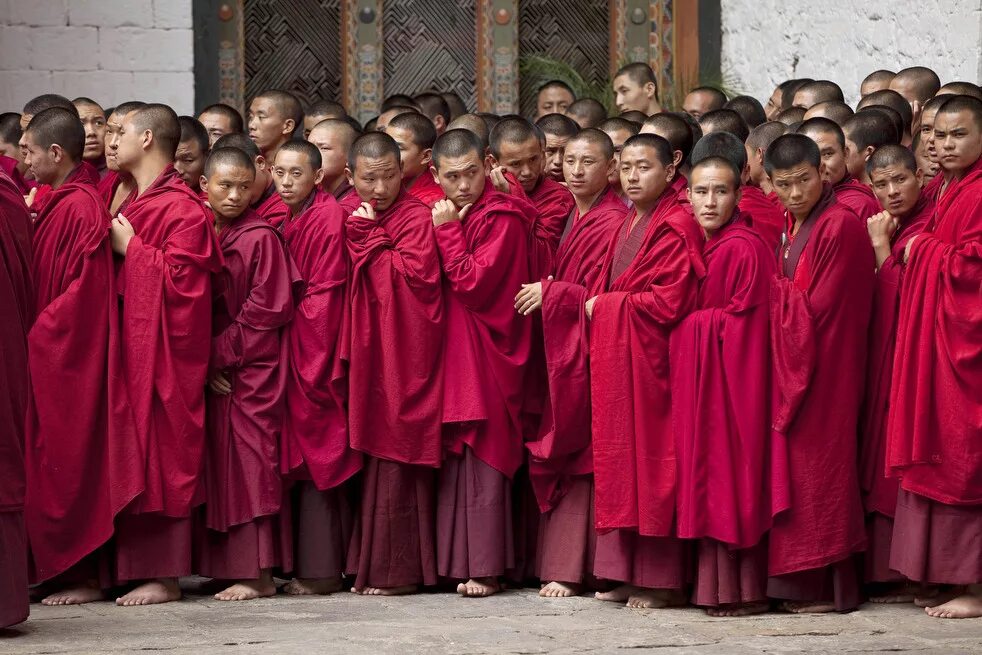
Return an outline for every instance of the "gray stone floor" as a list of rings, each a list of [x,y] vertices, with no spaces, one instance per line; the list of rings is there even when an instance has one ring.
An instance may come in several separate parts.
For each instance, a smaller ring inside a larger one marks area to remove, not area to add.
[[[395,598],[363,598],[344,592],[327,597],[301,598],[283,596],[245,603],[222,603],[201,595],[189,595],[181,602],[143,608],[118,608],[106,602],[74,607],[49,608],[34,604],[29,622],[17,628],[0,632],[0,654],[165,652],[170,653],[431,653],[435,654],[632,652],[689,653],[982,653],[982,620],[935,620],[912,606],[866,606],[860,611],[845,615],[793,615],[774,613],[749,618],[711,619],[697,609],[635,610],[586,598],[544,600],[530,590],[506,592],[488,599],[463,599],[451,594],[432,594]]]

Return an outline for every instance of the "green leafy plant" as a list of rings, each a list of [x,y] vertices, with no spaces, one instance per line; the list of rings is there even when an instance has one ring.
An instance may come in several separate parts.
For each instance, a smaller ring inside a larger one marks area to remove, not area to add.
[[[565,62],[542,55],[528,55],[520,58],[519,63],[519,73],[523,81],[529,83],[533,89],[551,80],[559,80],[564,82],[572,88],[577,98],[592,98],[602,103],[611,115],[616,115],[613,92],[608,83],[600,84],[587,80],[572,66]]]

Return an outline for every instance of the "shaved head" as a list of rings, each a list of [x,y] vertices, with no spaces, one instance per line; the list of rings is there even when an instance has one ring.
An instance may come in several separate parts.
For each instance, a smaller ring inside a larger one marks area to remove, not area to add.
[[[774,119],[789,126],[801,123],[805,117],[806,110],[800,107],[789,107],[789,108],[782,110]]]
[[[616,78],[625,75],[638,85],[642,86],[648,83],[655,84],[657,90],[657,79],[652,68],[647,64],[643,62],[633,62],[621,67],[613,77]]]
[[[854,143],[857,149],[861,151],[868,147],[877,149],[885,145],[900,145],[900,136],[896,131],[894,124],[883,113],[872,111],[861,111],[846,121],[842,126],[843,133],[848,140]]]
[[[726,109],[719,109],[708,113],[702,116],[700,123],[704,135],[714,132],[727,132],[739,138],[742,143],[749,134],[749,129],[747,125],[739,114],[732,110]]]
[[[574,143],[587,143],[599,148],[604,158],[610,161],[614,156],[614,146],[609,136],[604,132],[599,129],[593,128],[586,128],[571,138],[567,145],[567,149]]]
[[[841,125],[846,120],[854,114],[853,108],[843,102],[835,101],[828,101],[819,103],[809,108],[804,115],[804,120],[817,117],[827,118]]]
[[[57,94],[43,94],[28,101],[24,106],[22,114],[32,116],[50,108],[57,107],[62,108],[77,114],[77,110],[72,101],[65,97]]]
[[[626,141],[624,145],[624,150],[633,147],[648,147],[655,150],[657,160],[666,167],[674,163],[674,150],[670,143],[664,138],[656,134],[648,133],[639,133]]]
[[[979,85],[964,81],[955,81],[946,84],[940,88],[937,95],[944,93],[954,95],[966,95],[982,99],[982,89]]]
[[[414,101],[419,105],[423,114],[432,121],[438,117],[442,117],[445,125],[450,123],[451,119],[451,110],[447,102],[441,95],[436,93],[426,92],[418,95],[414,97]]]
[[[814,80],[810,78],[790,79],[782,85],[782,94],[781,111],[791,108],[794,104],[794,98],[797,90]]]
[[[611,117],[602,122],[597,128],[609,134],[618,131],[626,131],[633,135],[638,133],[640,129],[636,122],[627,120],[620,117]]]
[[[982,100],[972,96],[962,95],[956,95],[945,102],[938,111],[938,117],[944,114],[955,114],[963,112],[968,112],[972,117],[978,129],[982,132]]]
[[[304,113],[301,105],[298,99],[292,94],[286,91],[273,89],[262,92],[256,98],[263,98],[271,101],[279,114],[285,119],[290,119],[294,121],[295,127],[302,125]]]
[[[408,112],[397,116],[390,121],[387,130],[407,130],[411,135],[413,143],[423,149],[427,149],[432,148],[437,137],[436,129],[431,119],[427,118],[425,115],[413,112]]]
[[[439,137],[434,145],[432,155],[433,167],[439,171],[441,160],[447,157],[454,158],[460,158],[472,153],[477,157],[479,161],[483,161],[486,146],[480,137],[471,130],[454,128],[449,130]]]
[[[904,133],[904,126],[903,119],[899,113],[893,109],[884,105],[870,105],[862,109],[856,113],[857,116],[861,114],[877,114],[884,118],[891,124],[892,128],[898,139],[897,143],[901,143]]]
[[[280,147],[276,153],[277,157],[280,153],[289,152],[293,152],[305,155],[308,162],[314,171],[318,171],[322,165],[322,159],[319,149],[311,143],[305,140],[296,138],[289,140]]]
[[[201,149],[202,153],[207,153],[209,146],[209,140],[207,131],[203,125],[197,120],[190,116],[179,116],[180,131],[180,143],[195,141]]]
[[[843,93],[839,85],[829,80],[816,80],[804,84],[797,89],[794,96],[793,105],[802,107],[806,110],[812,106],[821,102],[836,101],[842,102],[844,99]]]
[[[327,118],[333,118],[340,119],[348,115],[346,110],[340,103],[330,100],[320,99],[309,106],[306,112],[306,116],[313,116]]]
[[[786,134],[788,130],[788,126],[777,121],[769,121],[751,130],[746,142],[746,145],[752,149],[757,149],[766,150],[777,138]]]
[[[879,90],[888,89],[890,84],[896,74],[892,71],[881,69],[873,72],[866,76],[861,84],[860,91],[860,97]]]
[[[489,134],[489,145],[491,153],[496,159],[501,159],[501,149],[503,144],[522,144],[533,139],[544,146],[545,140],[543,132],[535,125],[521,117],[502,119]]]
[[[586,128],[595,127],[607,118],[607,112],[605,107],[598,101],[592,98],[585,98],[574,101],[567,109],[565,114],[572,119],[582,128]]]
[[[731,110],[740,115],[749,128],[753,128],[767,121],[765,110],[759,101],[751,96],[744,95],[740,96],[736,96],[725,104],[723,108]]]
[[[241,149],[232,147],[223,147],[219,148],[215,148],[209,155],[205,163],[204,172],[205,177],[210,177],[219,166],[225,166],[241,168],[248,170],[255,174],[254,161],[244,152]]]
[[[882,146],[874,151],[866,163],[866,170],[868,175],[871,175],[873,171],[884,168],[901,166],[907,169],[912,173],[916,173],[917,169],[917,163],[914,155],[909,148],[898,145],[891,144]]]
[[[168,158],[173,159],[181,139],[181,128],[178,116],[171,107],[158,103],[150,103],[132,113],[132,122],[135,129],[141,132],[150,131],[157,146]]]
[[[397,165],[401,165],[401,158],[399,146],[393,138],[387,134],[379,132],[371,132],[359,136],[353,143],[348,153],[348,166],[353,173],[356,169],[357,160],[362,157],[370,159],[381,159],[387,157],[393,157]]]
[[[778,138],[768,148],[765,154],[764,165],[768,175],[773,175],[774,170],[787,170],[802,164],[806,164],[818,169],[821,163],[821,157],[819,149],[813,140],[802,134],[788,134]]]
[[[889,88],[899,93],[909,103],[918,102],[923,103],[938,92],[941,86],[939,76],[932,70],[922,66],[915,66],[900,70],[891,81]]]
[[[451,122],[448,128],[448,132],[452,130],[466,130],[476,135],[485,149],[488,146],[490,130],[486,121],[476,114],[464,114]]]
[[[440,94],[444,99],[446,101],[451,112],[451,121],[468,112],[465,104],[456,92],[444,92]]]
[[[743,141],[729,132],[721,131],[705,135],[694,147],[691,154],[691,163],[694,170],[702,161],[721,158],[733,169],[738,186],[742,178],[743,171],[747,164],[747,152]]]
[[[209,114],[214,114],[222,117],[227,120],[230,128],[232,132],[242,132],[244,128],[243,118],[240,112],[229,105],[222,103],[218,103],[207,106],[199,114],[199,118]]]
[[[656,134],[666,140],[673,151],[681,152],[681,160],[680,165],[687,161],[694,142],[692,130],[684,119],[674,114],[663,112],[650,117],[645,122],[642,128],[642,133]]]
[[[826,134],[831,135],[836,138],[841,148],[845,149],[845,138],[842,130],[837,123],[827,119],[821,118],[813,118],[804,122],[798,128],[796,133],[808,137],[820,134]]]
[[[242,151],[254,161],[261,153],[254,141],[244,134],[240,133],[232,133],[220,137],[215,143],[213,147],[216,150],[226,148],[235,148]]]
[[[411,96],[403,94],[393,94],[384,99],[380,108],[380,112],[384,112],[395,107],[400,106],[411,107],[417,111],[422,112],[421,108]]]
[[[578,124],[570,118],[562,114],[555,113],[546,115],[536,121],[536,125],[543,133],[555,135],[564,138],[569,138],[576,134],[580,129]]]
[[[896,91],[891,89],[872,93],[862,98],[857,106],[857,111],[872,105],[884,105],[898,112],[903,120],[904,128],[904,133],[909,133],[913,115],[911,106],[909,101]],[[935,94],[931,93],[924,101],[928,99]]]
[[[127,101],[116,106],[111,113],[116,115],[120,120],[129,113],[147,106],[146,103],[139,101]]]
[[[55,144],[59,145],[71,161],[75,163],[81,161],[85,142],[85,131],[77,115],[61,107],[52,107],[35,114],[27,128],[26,133],[30,135],[35,144],[46,150]]]

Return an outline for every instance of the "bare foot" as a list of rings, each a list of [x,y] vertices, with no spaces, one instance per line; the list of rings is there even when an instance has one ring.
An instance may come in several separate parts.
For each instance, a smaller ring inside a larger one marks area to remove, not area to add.
[[[650,609],[667,607],[669,603],[668,599],[663,591],[643,588],[635,588],[628,599],[626,605],[630,608],[639,608]]]
[[[638,591],[638,588],[628,584],[624,584],[610,591],[604,592],[595,592],[595,598],[602,601],[623,603],[627,602],[633,592]]]
[[[915,590],[909,583],[895,583],[897,584],[886,585],[881,588],[882,593],[869,596],[869,601],[873,603],[884,604],[897,604],[914,602],[915,598]]]
[[[974,618],[982,617],[982,597],[970,593],[966,593],[938,606],[925,608],[925,612],[932,617],[949,619]]]
[[[930,587],[920,592],[915,595],[914,604],[919,607],[926,608],[934,607],[948,602],[956,598],[964,593],[964,587],[959,586],[943,589],[936,587]]]
[[[75,605],[82,604],[104,600],[105,596],[101,589],[96,585],[81,585],[76,587],[72,587],[50,594],[41,600],[42,604],[48,606]]]
[[[214,599],[222,601],[242,601],[274,596],[276,593],[276,588],[271,579],[267,580],[261,578],[250,580],[242,580],[230,586],[224,590],[214,595]]]
[[[181,592],[176,579],[170,578],[161,578],[144,583],[123,596],[116,599],[116,604],[120,606],[136,606],[165,603],[180,600]]]
[[[391,587],[387,588],[383,587],[364,587],[360,589],[354,588],[351,589],[352,592],[360,595],[379,596],[393,596],[414,594],[418,592],[418,585],[405,585],[403,586]]]
[[[769,603],[765,601],[760,602],[738,603],[721,605],[717,607],[710,607],[706,608],[706,612],[709,616],[718,617],[733,617],[753,615],[767,612],[770,608]]]
[[[582,592],[582,585],[574,583],[565,583],[556,581],[552,581],[542,587],[539,592],[540,597],[554,598],[579,596]]]
[[[825,613],[835,611],[835,605],[829,602],[811,601],[786,601],[781,604],[781,609],[788,612],[795,613]]]
[[[501,591],[501,586],[497,579],[493,577],[486,577],[484,578],[473,578],[464,583],[458,584],[457,591],[460,595],[467,597],[485,597],[493,595]]]
[[[341,578],[324,578],[314,579],[294,578],[283,587],[284,592],[291,595],[327,595],[341,590]]]

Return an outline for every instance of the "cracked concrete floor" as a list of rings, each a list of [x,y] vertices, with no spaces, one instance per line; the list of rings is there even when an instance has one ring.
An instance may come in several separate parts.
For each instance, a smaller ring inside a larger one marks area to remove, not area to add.
[[[774,613],[745,618],[711,619],[698,609],[634,610],[584,597],[568,599],[540,599],[533,590],[510,591],[488,599],[463,599],[451,594],[428,594],[397,598],[361,597],[345,592],[326,597],[278,597],[243,603],[223,603],[202,595],[188,595],[183,601],[160,606],[120,609],[106,602],[73,607],[48,607],[32,604],[32,616],[26,624],[0,633],[0,654],[169,652],[174,653],[295,653],[304,652],[469,654],[474,653],[571,653],[657,650],[661,653],[847,653],[851,652],[982,653],[982,620],[935,620],[912,606],[866,606],[860,611],[845,615],[794,615]]]

